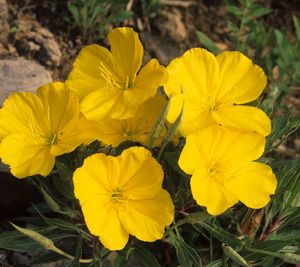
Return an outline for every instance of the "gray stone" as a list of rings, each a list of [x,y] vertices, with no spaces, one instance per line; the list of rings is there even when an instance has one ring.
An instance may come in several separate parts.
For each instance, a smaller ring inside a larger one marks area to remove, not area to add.
[[[0,105],[1,107],[4,101],[11,93],[19,91],[35,91],[35,89],[44,84],[48,83],[52,81],[52,79],[48,71],[44,67],[33,61],[30,61],[23,58],[17,58],[15,59],[10,59],[0,60]]]
[[[62,54],[59,46],[52,33],[47,29],[41,26],[37,21],[33,20],[25,20],[19,19],[15,21],[16,27],[20,30],[15,34],[16,46],[19,53],[24,56],[34,58],[43,64],[50,67],[59,66]]]

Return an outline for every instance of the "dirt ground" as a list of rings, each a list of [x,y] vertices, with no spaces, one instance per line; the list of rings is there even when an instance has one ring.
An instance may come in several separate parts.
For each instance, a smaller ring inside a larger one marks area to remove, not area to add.
[[[81,48],[91,42],[83,39],[79,31],[73,28],[71,24],[64,19],[71,16],[66,6],[66,1],[55,0],[51,1],[45,0],[41,1],[35,0],[8,0],[8,7],[9,11],[8,18],[8,35],[2,39],[2,45],[0,49],[0,58],[9,58],[19,56],[37,60],[50,71],[54,80],[65,80],[72,67],[73,61]],[[127,6],[127,10],[133,11],[134,17],[124,22],[125,25],[133,26],[139,33],[145,47],[145,61],[154,56],[163,64],[167,65],[171,58],[181,55],[186,50],[199,45],[195,32],[200,30],[207,34],[217,45],[221,50],[234,49],[226,38],[227,28],[224,18],[228,15],[224,5],[224,1],[216,0],[162,0],[162,5],[151,15],[143,13],[141,0],[131,0]],[[267,18],[266,23],[275,27],[285,27],[289,28],[292,24],[292,14],[300,16],[300,0],[284,1],[267,0],[263,1],[264,5],[273,9],[272,15]],[[107,45],[107,40],[101,39],[100,44]],[[114,25],[106,25],[109,30]]]

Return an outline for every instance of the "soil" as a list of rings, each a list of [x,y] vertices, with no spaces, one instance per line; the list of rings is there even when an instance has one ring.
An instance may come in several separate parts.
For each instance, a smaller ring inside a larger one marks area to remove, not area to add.
[[[80,49],[92,41],[83,39],[79,31],[75,29],[73,24],[67,22],[66,17],[71,17],[67,7],[67,1],[56,0],[52,1],[45,0],[41,1],[35,0],[8,0],[8,11],[9,37],[5,43],[6,53],[0,51],[0,58],[20,55],[30,59],[35,59],[51,71],[53,80],[65,80],[72,67],[73,61]],[[158,58],[161,63],[166,65],[173,58],[180,55],[188,49],[199,45],[195,32],[200,30],[207,34],[217,45],[222,50],[233,48],[230,41],[226,39],[227,28],[225,18],[229,16],[224,5],[224,1],[218,0],[160,0],[163,4],[153,13],[148,14],[143,11],[141,0],[131,0],[126,8],[134,13],[133,18],[125,21],[124,25],[133,26],[139,33],[145,47],[145,59],[152,57]],[[299,0],[295,0],[287,2],[270,0],[260,1],[274,10],[272,14],[266,18],[266,23],[273,26],[289,28],[292,24],[292,14],[299,16],[300,12]],[[99,43],[106,46],[108,41],[102,38]],[[109,25],[105,28],[112,28],[114,25]]]

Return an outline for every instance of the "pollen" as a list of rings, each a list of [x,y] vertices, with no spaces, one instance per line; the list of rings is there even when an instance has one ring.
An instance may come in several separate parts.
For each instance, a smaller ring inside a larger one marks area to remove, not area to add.
[[[116,205],[120,207],[121,206],[126,207],[127,205],[127,203],[128,199],[126,195],[121,189],[117,188],[116,188],[112,190],[111,195],[112,202],[115,206]]]
[[[219,166],[216,164],[214,165],[208,169],[209,175],[212,179],[219,181],[222,181],[223,179],[222,171],[220,167],[221,166]]]

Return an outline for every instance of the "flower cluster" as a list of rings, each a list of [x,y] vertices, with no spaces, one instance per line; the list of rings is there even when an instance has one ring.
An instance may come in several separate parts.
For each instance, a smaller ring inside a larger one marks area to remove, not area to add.
[[[180,120],[177,136],[185,142],[178,161],[179,167],[187,174],[191,175],[190,185],[193,198],[212,215],[219,215],[240,201],[250,208],[258,209],[267,205],[276,188],[276,179],[270,167],[256,161],[264,152],[265,138],[271,132],[271,122],[267,115],[257,107],[242,105],[258,98],[266,85],[267,79],[262,69],[240,52],[224,52],[216,56],[204,49],[196,48],[189,50],[181,57],[175,59],[165,68],[154,58],[142,67],[143,47],[136,32],[127,27],[113,29],[108,35],[110,50],[98,45],[86,46],[79,54],[74,63],[74,67],[65,83],[51,83],[38,88],[36,93],[16,93],[8,97],[0,111],[0,156],[3,162],[9,166],[13,175],[20,178],[36,175],[49,176],[54,166],[56,157],[73,151],[82,144],[87,145],[97,139],[104,146],[116,147],[126,141],[134,142],[135,146],[124,149],[119,156],[95,153],[85,159],[82,166],[76,169],[73,176],[74,193],[80,204],[86,225],[91,233],[99,238],[103,245],[111,250],[119,250],[125,247],[130,234],[143,241],[151,242],[163,238],[165,227],[170,225],[174,219],[174,204],[168,191],[163,189],[164,169],[156,159],[158,146],[161,153],[166,142],[170,141],[170,129]]]

